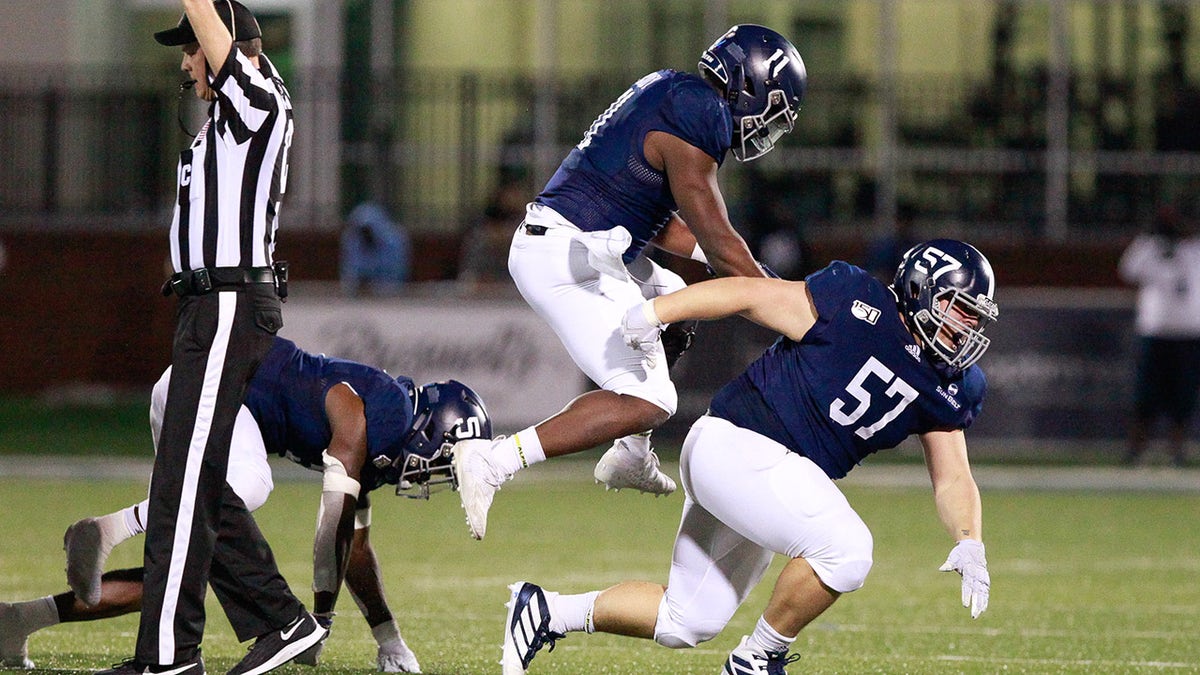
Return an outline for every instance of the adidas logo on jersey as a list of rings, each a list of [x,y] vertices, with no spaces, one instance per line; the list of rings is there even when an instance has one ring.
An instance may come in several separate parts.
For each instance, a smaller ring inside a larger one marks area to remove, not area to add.
[[[855,300],[851,308],[851,315],[872,325],[875,325],[881,314],[881,311],[859,300]]]
[[[921,358],[921,348],[914,344],[910,344],[905,346],[906,351],[917,361],[920,362]]]

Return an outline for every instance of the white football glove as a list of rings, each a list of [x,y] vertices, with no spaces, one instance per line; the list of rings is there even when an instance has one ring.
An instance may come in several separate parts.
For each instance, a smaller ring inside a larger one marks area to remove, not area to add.
[[[379,671],[387,673],[421,673],[420,666],[415,655],[400,636],[379,645],[377,657],[377,666]]]
[[[658,343],[663,324],[657,317],[651,300],[631,307],[626,313],[622,321],[621,331],[624,342],[631,348],[644,352],[651,352]]]
[[[944,564],[940,567],[940,571],[956,571],[962,575],[962,606],[970,608],[972,618],[977,618],[987,609],[990,589],[990,577],[988,572],[984,546],[982,542],[972,539],[965,539],[959,541],[950,553]]]

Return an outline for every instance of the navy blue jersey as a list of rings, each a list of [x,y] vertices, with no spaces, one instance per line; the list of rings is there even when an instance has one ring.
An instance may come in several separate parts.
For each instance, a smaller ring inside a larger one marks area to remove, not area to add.
[[[715,90],[696,75],[667,69],[651,73],[637,81],[593,123],[582,140],[568,155],[536,200],[557,212],[584,231],[608,230],[621,225],[632,234],[632,243],[623,256],[629,263],[663,227],[677,207],[664,174],[650,166],[643,153],[645,136],[651,131],[661,131],[673,135],[702,150],[721,164],[732,142],[732,118],[728,105]]]
[[[841,478],[870,453],[894,447],[910,435],[936,430],[966,429],[980,412],[986,389],[986,379],[977,365],[948,378],[932,365],[900,318],[892,291],[863,270],[840,260],[806,278],[819,317],[816,323],[798,342],[781,337],[741,375],[717,392],[710,408],[711,414],[764,435],[811,459],[832,478]]]
[[[362,485],[369,491],[383,482],[370,460],[382,456],[396,458],[404,452],[404,441],[409,434],[414,418],[415,387],[408,377],[392,377],[382,370],[351,361],[306,353],[289,340],[277,337],[249,384],[244,403],[258,423],[267,451],[290,459],[307,467],[322,467],[321,455],[328,447],[332,434],[325,406],[325,397],[330,388],[343,382],[350,386],[363,402],[366,421],[368,458],[362,474]]]

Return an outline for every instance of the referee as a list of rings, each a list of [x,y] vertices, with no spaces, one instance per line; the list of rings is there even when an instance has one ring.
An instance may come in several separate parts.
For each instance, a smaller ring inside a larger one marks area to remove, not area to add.
[[[286,271],[272,260],[280,201],[284,194],[293,121],[289,96],[279,75],[261,50],[261,30],[248,8],[233,0],[183,0],[184,14],[176,27],[154,34],[159,44],[182,47],[182,67],[198,97],[209,103],[208,118],[190,146],[181,153],[178,169],[178,196],[170,232],[170,255],[175,272],[162,291],[178,296],[178,316],[172,354],[173,369],[151,484],[146,529],[143,609],[134,657],[102,674],[162,673],[204,675],[201,653],[206,586],[210,581],[240,640],[258,639],[230,675],[255,675],[282,665],[324,638],[327,633],[288,589],[266,542],[247,509],[225,481],[232,431],[247,385],[282,324],[280,297],[286,294]]]

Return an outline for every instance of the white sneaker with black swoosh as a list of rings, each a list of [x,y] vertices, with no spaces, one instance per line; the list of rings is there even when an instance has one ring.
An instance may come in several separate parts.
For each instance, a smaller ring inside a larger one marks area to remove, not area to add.
[[[328,630],[320,625],[308,611],[304,610],[295,620],[277,631],[272,631],[258,637],[247,654],[227,675],[258,675],[274,669],[288,662],[325,638],[328,634]]]

